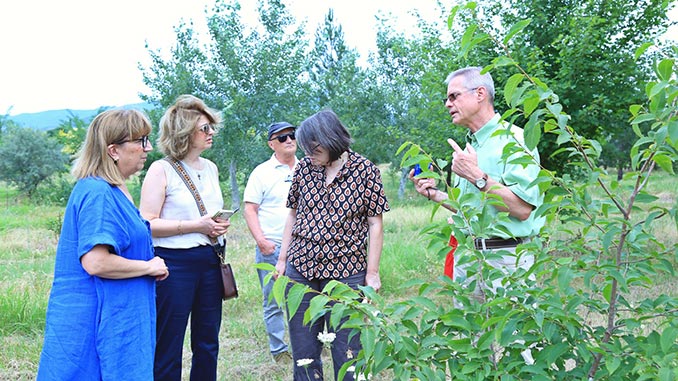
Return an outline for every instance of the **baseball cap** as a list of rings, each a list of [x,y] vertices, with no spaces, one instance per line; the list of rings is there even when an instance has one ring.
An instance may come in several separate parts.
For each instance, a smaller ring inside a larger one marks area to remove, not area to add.
[[[287,122],[282,121],[284,122],[277,122],[270,125],[269,124],[268,131],[268,140],[271,140],[272,135],[282,130],[290,128],[296,129],[297,128],[293,125]]]

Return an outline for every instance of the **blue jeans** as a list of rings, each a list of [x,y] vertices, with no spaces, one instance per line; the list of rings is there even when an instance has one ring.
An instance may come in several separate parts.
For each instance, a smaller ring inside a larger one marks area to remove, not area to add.
[[[288,345],[284,342],[285,326],[285,319],[284,312],[277,304],[274,299],[269,301],[274,282],[273,278],[269,283],[264,284],[264,279],[268,272],[263,270],[257,269],[260,284],[262,288],[263,300],[263,320],[265,324],[268,335],[270,351],[273,355],[288,351]],[[255,263],[267,263],[275,266],[278,260],[280,247],[277,243],[275,250],[271,255],[263,255],[257,246]]]
[[[349,335],[352,329],[340,329],[336,331],[330,328],[330,314],[328,313],[322,318],[317,320],[310,326],[303,324],[303,316],[309,305],[310,301],[316,294],[309,293],[305,294],[299,307],[294,316],[290,317],[289,324],[290,338],[294,362],[294,381],[317,381],[323,379],[323,370],[321,356],[322,344],[318,339],[318,335],[327,326],[327,332],[334,332],[337,336],[331,344],[331,350],[334,372],[334,379],[337,380],[339,370],[348,360],[355,357],[361,349],[360,338],[359,334],[354,335],[349,342]],[[309,281],[305,278],[288,262],[286,268],[285,275],[296,282],[304,284],[317,291],[321,291],[332,279],[314,280]],[[365,271],[342,279],[335,279],[355,289],[360,285],[364,285],[366,272]],[[312,363],[305,367],[298,367],[296,362],[300,359],[313,359]],[[343,380],[348,381],[354,381],[354,373],[347,372]]]
[[[169,249],[156,247],[156,255],[163,258],[169,269],[169,278],[156,283],[157,329],[157,342],[154,367],[155,381],[181,381],[183,343],[189,316],[191,323],[191,346],[193,355],[190,380],[216,380],[217,359],[219,347],[219,334],[222,310],[222,286],[218,258],[210,245],[187,249]]]

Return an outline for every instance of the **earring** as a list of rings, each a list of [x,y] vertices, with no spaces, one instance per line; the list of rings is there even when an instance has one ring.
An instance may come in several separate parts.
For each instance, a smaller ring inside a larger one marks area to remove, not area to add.
[[[115,166],[116,164],[116,167],[118,163],[118,159],[113,159],[114,163]]]

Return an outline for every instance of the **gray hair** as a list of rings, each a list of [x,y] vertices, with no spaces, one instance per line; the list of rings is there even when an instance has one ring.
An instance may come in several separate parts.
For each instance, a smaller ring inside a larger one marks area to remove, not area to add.
[[[299,126],[296,131],[296,136],[299,147],[306,153],[311,153],[317,144],[328,150],[330,162],[338,159],[342,153],[348,151],[353,141],[347,129],[332,110],[327,109],[319,112],[305,119]]]
[[[484,87],[487,91],[490,98],[490,104],[493,104],[495,96],[495,91],[493,79],[489,72],[481,75],[480,73],[482,69],[481,67],[467,67],[455,71],[449,74],[445,81],[447,85],[455,78],[461,76],[464,80],[464,85],[469,89]]]

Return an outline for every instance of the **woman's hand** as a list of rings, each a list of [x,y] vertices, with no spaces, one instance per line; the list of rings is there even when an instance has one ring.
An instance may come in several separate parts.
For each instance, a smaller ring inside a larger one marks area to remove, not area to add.
[[[200,218],[199,225],[199,232],[213,238],[215,238],[225,234],[230,226],[230,220],[221,218],[213,219],[210,215],[206,215]]]
[[[168,267],[166,265],[163,258],[157,256],[148,261],[148,264],[151,266],[148,275],[156,277],[156,281],[161,281],[167,278],[169,275]]]
[[[377,273],[370,273],[368,272],[365,279],[365,285],[371,287],[376,291],[374,292],[378,292],[381,287],[381,283],[379,274]]]
[[[286,266],[286,260],[278,260],[275,267],[276,268],[276,272],[272,275],[274,279],[278,279],[278,277],[285,274]]]

